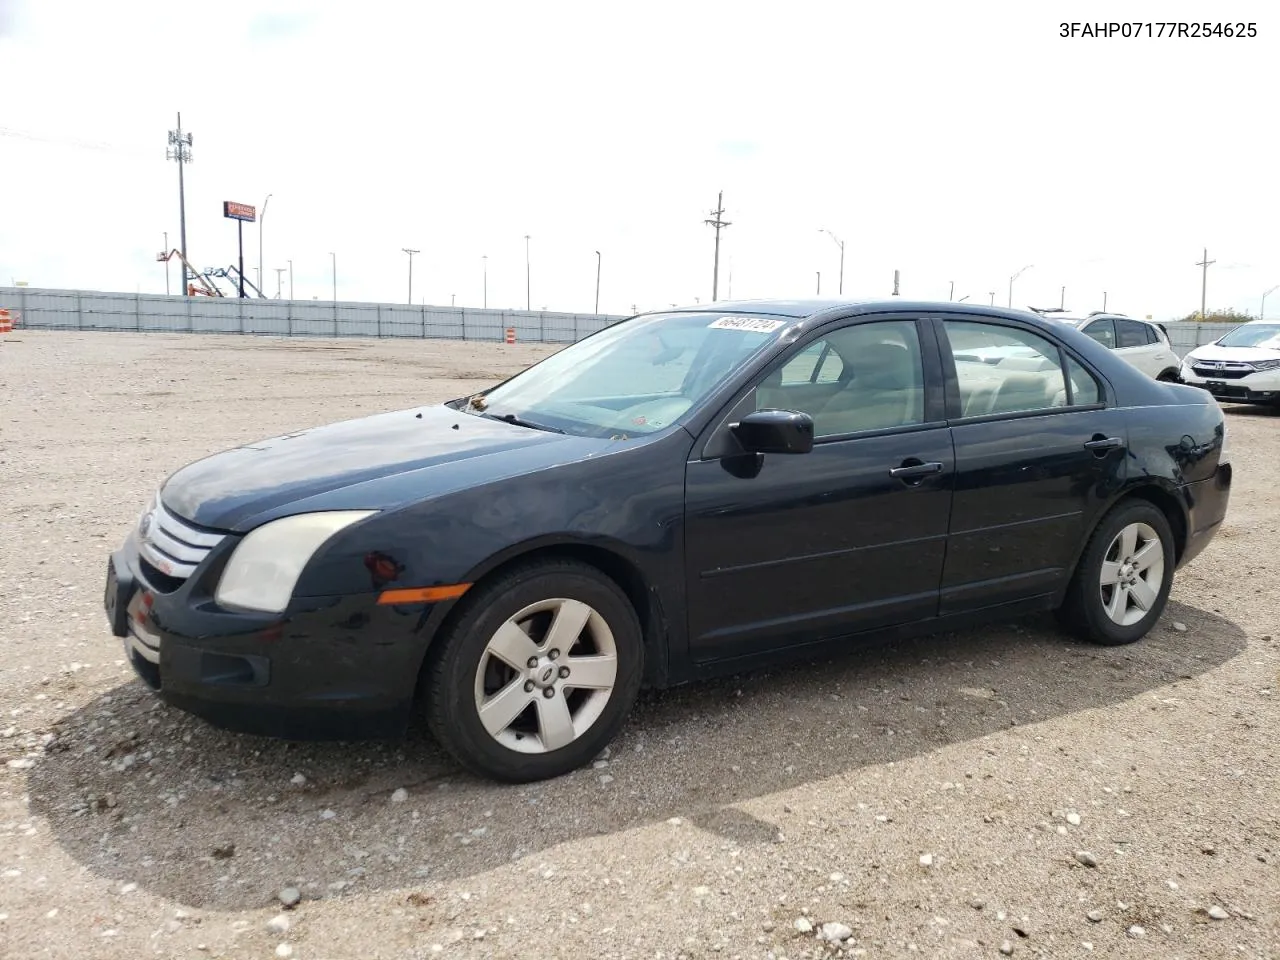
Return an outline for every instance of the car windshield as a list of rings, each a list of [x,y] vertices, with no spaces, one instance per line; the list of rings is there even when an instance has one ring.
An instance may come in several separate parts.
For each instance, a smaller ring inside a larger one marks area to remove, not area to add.
[[[652,433],[669,426],[713,392],[728,377],[774,340],[788,322],[782,318],[700,312],[643,316],[624,321],[564,349],[488,392],[481,400],[463,406],[467,412],[581,436],[622,437]]]
[[[1238,327],[1219,340],[1218,345],[1228,347],[1264,347],[1274,349],[1280,349],[1280,324],[1247,324]]]

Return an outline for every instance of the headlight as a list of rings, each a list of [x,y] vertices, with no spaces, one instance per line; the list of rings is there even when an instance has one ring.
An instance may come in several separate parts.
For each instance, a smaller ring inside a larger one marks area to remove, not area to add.
[[[1256,371],[1266,371],[1280,369],[1280,359],[1266,359],[1268,360],[1252,361],[1251,364]]]
[[[218,583],[214,598],[220,605],[278,614],[287,607],[298,579],[306,564],[323,543],[344,528],[371,515],[377,511],[335,511],[303,514],[275,520],[253,530],[236,547]]]

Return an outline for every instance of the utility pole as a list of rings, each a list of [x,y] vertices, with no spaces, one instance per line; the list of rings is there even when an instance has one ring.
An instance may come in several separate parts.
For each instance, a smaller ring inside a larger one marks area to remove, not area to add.
[[[715,243],[712,302],[718,300],[718,276],[719,270],[720,236],[721,230],[732,224],[722,219],[724,213],[723,204],[723,190],[718,193],[717,209],[711,211],[711,218],[704,221],[707,225],[713,226],[715,230]]]
[[[1033,265],[1027,265],[1022,268],[1011,276],[1009,283],[1009,292],[1008,307],[1012,309],[1013,285],[1015,280],[1023,273]]]
[[[185,219],[184,164],[191,162],[191,148],[193,140],[191,133],[182,131],[181,116],[180,111],[177,115],[177,129],[168,131],[168,142],[171,149],[167,151],[166,159],[178,162],[180,213],[180,249],[183,261],[182,280],[182,293],[186,295],[188,282],[187,269],[188,258]]]
[[[293,265],[291,258],[288,262],[288,268],[290,279],[290,300],[294,300],[294,288]]]
[[[1108,295],[1106,291],[1103,291],[1103,297],[1102,310],[1105,314],[1107,307],[1107,299]]]
[[[258,217],[260,235],[259,240],[259,264],[258,268],[259,286],[260,292],[265,273],[263,265],[263,240],[265,216],[267,206],[272,195],[269,193],[265,199]]]
[[[954,300],[954,281],[949,281],[950,285],[949,297],[949,301]]]
[[[1202,287],[1201,322],[1205,322],[1206,312],[1207,272],[1207,267],[1215,262],[1208,259],[1206,247],[1203,252],[1203,260],[1195,265],[1202,266]]]
[[[287,268],[273,268],[277,274],[277,294],[276,298],[277,300],[281,299],[282,285],[282,276],[286,269]]]
[[[816,295],[820,296],[821,292],[821,271],[816,271],[817,279],[817,284]]]
[[[899,285],[900,277],[899,270],[895,269],[894,274],[893,296],[899,296]]]
[[[408,295],[407,304],[412,305],[412,283],[413,269],[412,271],[413,256],[421,251],[408,248],[402,248],[402,252],[408,253]]]
[[[525,235],[524,238],[526,241],[526,312],[531,312],[530,260],[529,249],[530,235]]]
[[[826,233],[838,246],[840,250],[840,262],[838,286],[838,294],[843,295],[843,278],[844,268],[845,246],[844,241],[840,239],[829,230],[821,227],[821,232]]]
[[[599,305],[600,283],[602,258],[601,251],[595,251],[597,258],[596,293],[595,294],[595,315],[599,316]]]
[[[1061,287],[1060,300],[1060,310],[1065,310],[1065,286]]]

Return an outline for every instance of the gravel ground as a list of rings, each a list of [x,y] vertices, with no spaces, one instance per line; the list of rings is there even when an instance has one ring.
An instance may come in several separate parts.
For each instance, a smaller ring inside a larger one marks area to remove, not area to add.
[[[1276,787],[1280,517],[1271,466],[1280,459],[1280,417],[1231,408],[1237,480],[1227,524],[1207,551],[1178,577],[1167,615],[1141,644],[1113,650],[1071,642],[1042,617],[646,696],[606,761],[552,783],[508,788],[464,776],[424,734],[390,744],[290,744],[223,733],[161,705],[131,675],[99,605],[105,561],[158,483],[183,463],[234,444],[315,424],[457,396],[515,370],[553,348],[428,341],[379,342],[20,331],[0,340],[0,576],[9,586],[0,597],[0,956],[7,958],[273,957],[414,959],[427,957],[724,958],[1091,956],[1171,958],[1280,957],[1280,788]],[[290,887],[301,902],[284,910],[278,895]]]

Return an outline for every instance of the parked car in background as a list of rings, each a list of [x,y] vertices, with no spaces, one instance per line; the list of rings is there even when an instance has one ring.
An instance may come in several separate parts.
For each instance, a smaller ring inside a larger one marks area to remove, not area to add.
[[[1259,319],[1242,324],[1212,343],[1195,348],[1184,357],[1180,375],[1184,383],[1204,389],[1223,401],[1272,405],[1280,404],[1280,322]]]
[[[1022,310],[889,300],[724,302],[630,318],[569,346],[511,378],[474,395],[310,429],[213,454],[167,478],[105,566],[104,613],[135,671],[163,700],[229,728],[285,736],[377,736],[403,732],[414,710],[467,770],[505,781],[529,781],[563,774],[592,761],[622,727],[642,685],[665,687],[792,658],[849,651],[869,642],[1054,609],[1078,635],[1106,646],[1139,641],[1162,616],[1175,574],[1212,540],[1227,511],[1231,481],[1224,411],[1203,391],[1153,380],[1078,330]],[[1005,350],[996,364],[974,356]]]
[[[1161,324],[1131,318],[1122,314],[1097,311],[1085,314],[1056,310],[1037,310],[1043,317],[1075,327],[1154,379],[1175,383],[1179,377],[1180,361],[1170,342],[1167,331]]]

